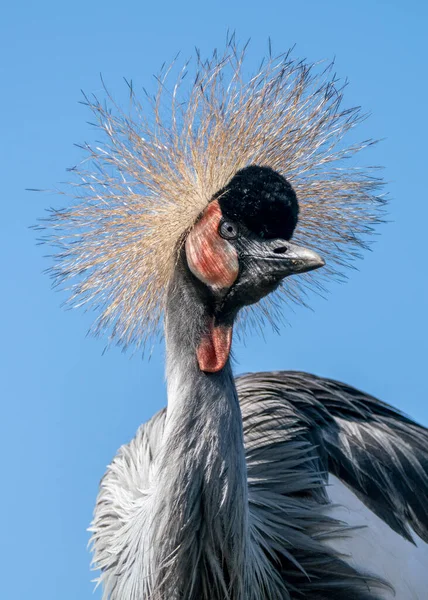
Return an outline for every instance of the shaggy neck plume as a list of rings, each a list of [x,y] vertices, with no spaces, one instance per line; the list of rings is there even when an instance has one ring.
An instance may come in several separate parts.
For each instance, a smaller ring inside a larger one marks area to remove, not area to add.
[[[182,262],[177,266],[175,278],[170,287],[166,312],[166,329],[168,406],[162,448],[158,462],[156,501],[153,506],[156,516],[157,530],[153,532],[156,542],[151,547],[158,549],[154,558],[154,598],[185,598],[189,600],[199,600],[202,596],[216,599],[244,600],[246,584],[248,524],[247,479],[240,408],[229,359],[226,356],[224,367],[219,370],[216,365],[212,373],[202,371],[199,364],[201,352],[206,352],[209,360],[224,360],[216,355],[216,349],[203,347],[218,342],[203,342],[214,321],[205,302],[185,266]],[[218,332],[219,338],[231,336],[231,327],[230,333]],[[224,347],[228,340],[221,339],[217,347]]]

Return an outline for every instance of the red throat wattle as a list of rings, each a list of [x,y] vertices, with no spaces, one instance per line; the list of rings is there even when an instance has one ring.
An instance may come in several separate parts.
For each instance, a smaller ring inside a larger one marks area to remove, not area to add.
[[[197,358],[200,370],[205,372],[214,373],[223,369],[228,359],[230,353],[232,338],[232,326],[221,325],[215,326],[213,318],[210,323],[209,330],[203,337],[197,349]]]

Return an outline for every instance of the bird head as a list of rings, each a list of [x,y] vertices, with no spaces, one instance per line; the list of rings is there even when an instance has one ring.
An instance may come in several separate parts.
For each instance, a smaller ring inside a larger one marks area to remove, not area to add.
[[[276,289],[285,277],[317,269],[325,264],[324,260],[314,251],[290,242],[298,220],[298,203],[296,194],[289,182],[281,175],[268,167],[250,166],[239,171],[224,188],[217,193],[199,218],[186,239],[185,248],[187,263],[191,272],[210,289],[215,299],[217,308],[217,318],[231,319],[241,307],[255,303]]]

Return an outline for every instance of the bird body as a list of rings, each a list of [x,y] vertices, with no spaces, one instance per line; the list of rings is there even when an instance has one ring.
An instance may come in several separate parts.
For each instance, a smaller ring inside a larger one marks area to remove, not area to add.
[[[190,499],[192,506],[188,527],[195,537],[188,541],[189,545],[171,557],[170,569],[174,574],[182,561],[182,581],[175,580],[165,598],[178,598],[222,600],[226,597],[237,598],[379,599],[422,600],[426,597],[428,553],[428,432],[395,410],[367,395],[345,385],[304,373],[277,372],[250,374],[236,378],[243,428],[247,497],[247,551],[255,562],[251,565],[247,556],[244,563],[250,570],[251,586],[245,595],[227,595],[210,583],[207,590],[200,581],[191,592],[185,586],[190,584],[192,574],[204,572],[199,560],[204,551],[198,544],[207,544],[206,552],[211,553],[211,533],[201,490],[196,484],[193,496],[172,507],[169,521],[165,525],[169,533],[178,527],[180,512]],[[121,448],[102,481],[93,524],[95,559],[103,568],[102,580],[112,599],[151,597],[147,588],[140,588],[145,580],[128,547],[129,528],[137,526],[136,513],[153,510],[150,499],[159,483],[155,465],[165,439],[168,416],[165,409],[141,426],[134,440]],[[204,430],[186,430],[186,444],[201,443],[201,437],[212,432],[212,424],[206,421]],[[199,485],[213,491],[214,464],[204,467]],[[215,497],[206,499],[220,510],[221,498],[227,500],[226,482],[219,479]],[[177,492],[185,494],[186,482],[174,480]],[[243,500],[233,491],[235,508],[239,509]],[[219,514],[215,514],[210,525],[217,530]],[[169,500],[168,490],[163,482],[162,493]],[[230,445],[230,453],[236,454],[236,448]],[[170,460],[171,469],[180,469]],[[264,565],[267,581],[262,579]],[[222,457],[229,455],[223,448]]]

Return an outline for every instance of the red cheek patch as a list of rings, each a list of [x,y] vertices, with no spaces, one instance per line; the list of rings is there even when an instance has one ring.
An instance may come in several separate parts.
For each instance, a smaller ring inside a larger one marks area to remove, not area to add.
[[[208,332],[203,337],[197,349],[197,359],[200,370],[211,373],[217,372],[224,368],[230,353],[232,337],[232,326],[214,326],[214,320],[212,319]]]
[[[239,267],[237,252],[233,246],[219,235],[218,229],[222,216],[221,210],[217,201],[213,201],[208,205],[201,218],[194,227],[187,238],[185,246],[188,265],[193,274],[205,284],[218,289],[231,287],[238,275]]]

